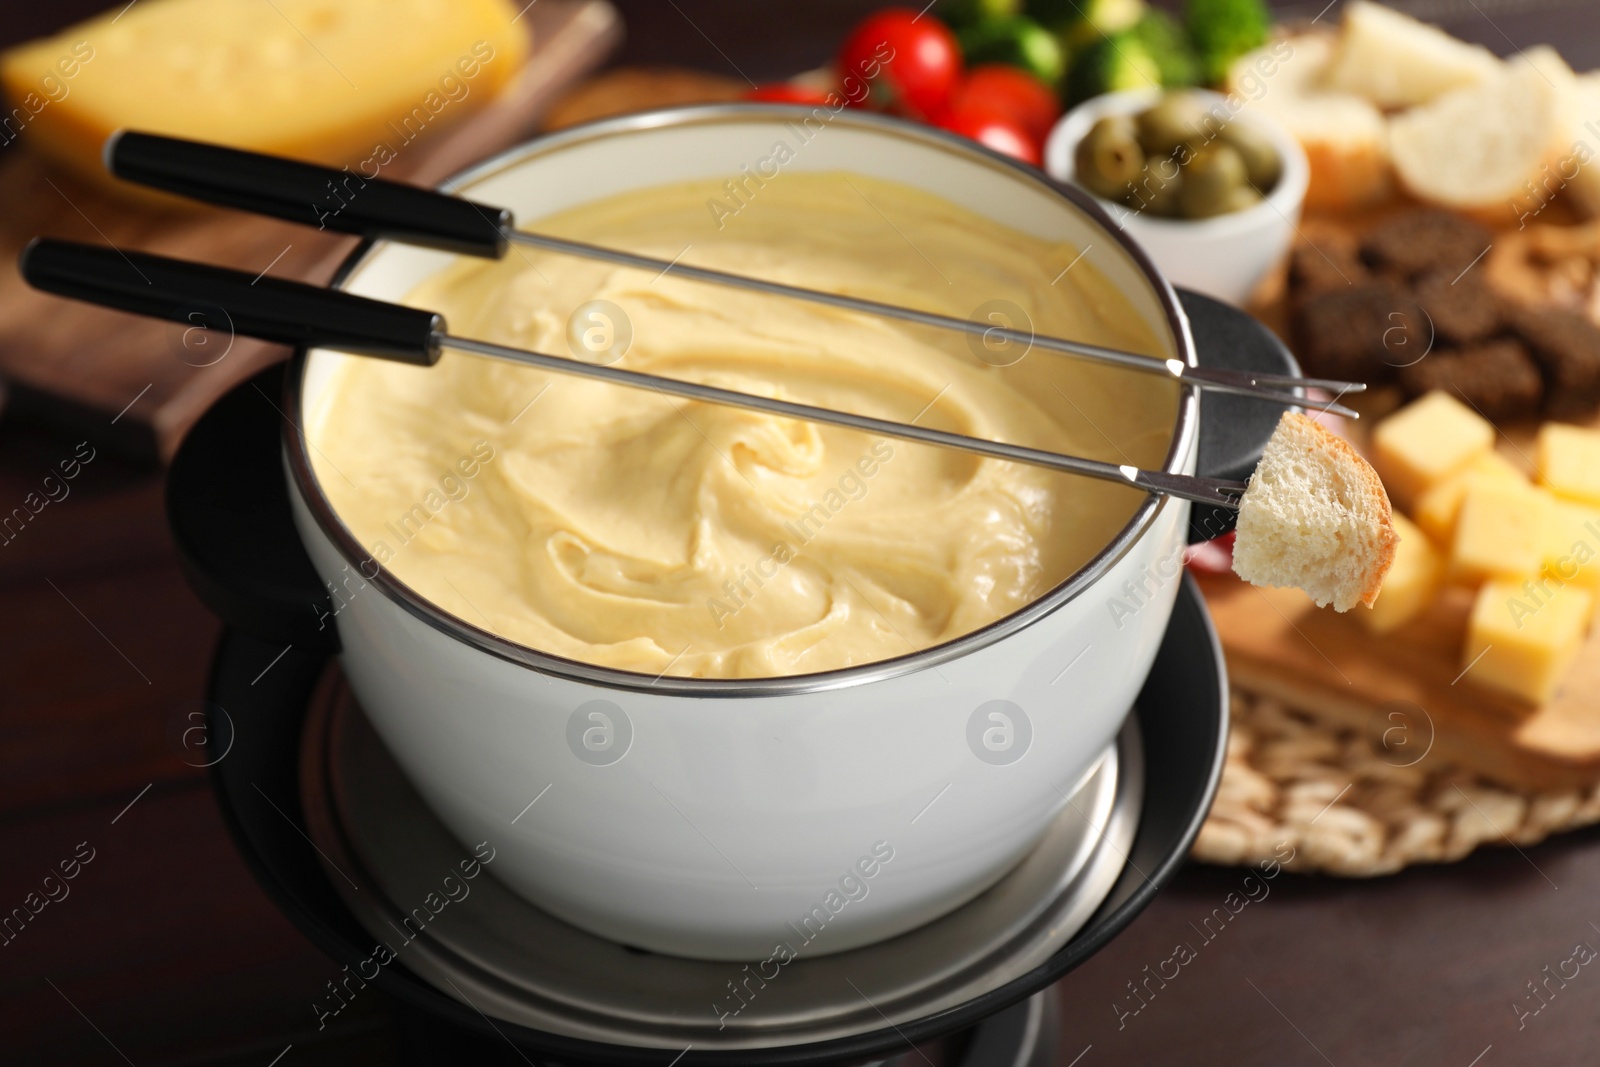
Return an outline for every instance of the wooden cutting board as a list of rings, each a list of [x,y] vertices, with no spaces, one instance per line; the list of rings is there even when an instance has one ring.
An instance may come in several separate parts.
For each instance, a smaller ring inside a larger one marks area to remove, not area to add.
[[[217,359],[223,341],[198,350],[183,328],[59,300],[26,287],[16,269],[17,255],[29,239],[40,234],[200,260],[245,271],[325,283],[357,240],[246,214],[197,206],[164,207],[138,204],[86,187],[19,147],[0,158],[0,314],[0,369],[16,412],[84,433],[118,451],[146,459],[168,459],[190,424],[223,392],[286,354],[283,347],[238,337]],[[565,89],[596,67],[621,39],[621,19],[607,0],[540,0],[518,17],[532,35],[532,48],[521,72],[495,100],[459,123],[405,148],[384,175],[428,185],[529,136],[545,111]]]
[[[1463,675],[1462,649],[1474,594],[1465,588],[1448,589],[1429,610],[1394,633],[1376,638],[1355,617],[1318,609],[1297,590],[1256,589],[1229,575],[1204,575],[1200,582],[1218,630],[1235,683],[1376,736],[1403,722],[1407,744],[1432,745],[1431,756],[1455,762],[1501,784],[1536,792],[1580,787],[1600,782],[1600,626],[1595,627],[1558,697],[1538,708],[1476,685]],[[1333,231],[1360,233],[1389,214],[1414,205],[1397,200],[1354,216],[1313,213],[1302,222],[1302,234],[1313,239]],[[1344,398],[1363,415],[1360,421],[1343,425],[1348,438],[1362,451],[1374,423],[1404,401],[1395,388]],[[1264,286],[1249,310],[1287,338],[1288,310],[1283,276],[1281,272]],[[1497,449],[1530,476],[1536,425],[1502,425]],[[1574,220],[1553,209],[1546,219],[1570,225]],[[1407,762],[1418,749],[1401,754]]]
[[[1199,580],[1224,648],[1232,681],[1244,689],[1270,696],[1378,738],[1395,726],[1401,729],[1389,737],[1391,751],[1403,762],[1432,758],[1457,763],[1502,784],[1532,791],[1552,791],[1600,782],[1600,630],[1596,629],[1554,701],[1537,708],[1474,685],[1463,673],[1461,650],[1473,593],[1464,589],[1452,589],[1428,611],[1389,636],[1373,637],[1354,617],[1318,609],[1297,590],[1259,589],[1228,575],[1204,575]]]

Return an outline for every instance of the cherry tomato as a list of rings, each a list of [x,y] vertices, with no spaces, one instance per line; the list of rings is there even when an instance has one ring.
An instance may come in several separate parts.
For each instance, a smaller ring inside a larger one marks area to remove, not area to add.
[[[952,110],[979,109],[1009,117],[1024,129],[1035,142],[1043,143],[1062,110],[1056,95],[1045,83],[1024,71],[1008,65],[986,64],[972,69],[956,91]]]
[[[998,152],[1037,166],[1042,164],[1042,152],[1040,144],[1023,126],[1008,116],[985,108],[964,107],[952,111],[938,123],[943,128],[970,138]]]
[[[868,17],[847,38],[838,57],[841,91],[850,103],[913,118],[935,120],[947,111],[963,67],[957,39],[944,24],[931,15],[922,15],[910,8],[887,8]]]
[[[789,82],[763,84],[744,93],[744,100],[780,103],[827,105],[832,94],[826,91]]]

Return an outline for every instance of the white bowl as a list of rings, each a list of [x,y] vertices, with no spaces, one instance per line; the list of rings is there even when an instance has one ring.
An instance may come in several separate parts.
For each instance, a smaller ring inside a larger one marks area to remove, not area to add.
[[[828,673],[744,681],[657,677],[580,663],[514,644],[428,602],[373,560],[332,509],[316,480],[304,432],[343,353],[301,352],[287,377],[285,451],[296,523],[318,573],[347,594],[336,617],[342,668],[370,721],[422,796],[471,853],[482,842],[494,852],[492,874],[544,910],[609,939],[685,957],[765,960],[784,942],[809,956],[835,952],[892,936],[940,916],[985,890],[1028,853],[1116,737],[1153,661],[1178,590],[1189,505],[1175,498],[1143,499],[1119,535],[1079,571],[1023,610],[955,641],[908,656]],[[787,165],[801,170],[848,171],[912,185],[1044,239],[1070,241],[1121,291],[1175,359],[1196,363],[1187,320],[1171,287],[1086,197],[953,135],[850,110],[832,118]],[[730,174],[796,136],[809,111],[775,106],[729,105],[649,113],[564,131],[510,152],[454,180],[450,189],[529,219],[629,189]],[[359,294],[393,301],[452,260],[446,253],[382,242],[357,250],[336,284]],[[1182,391],[1164,469],[1192,473],[1198,456],[1198,399]],[[1114,612],[1128,589],[1142,590],[1136,613]]]
[[[1095,197],[1121,228],[1146,250],[1164,275],[1173,283],[1236,305],[1244,304],[1273,267],[1288,253],[1298,225],[1309,178],[1309,165],[1302,147],[1280,124],[1256,112],[1241,112],[1219,93],[1195,90],[1215,113],[1258,130],[1270,139],[1283,161],[1283,172],[1276,186],[1263,202],[1242,211],[1200,220],[1169,219],[1138,213],[1127,206]],[[1077,144],[1102,117],[1138,113],[1160,98],[1162,89],[1141,89],[1103,95],[1080,104],[1060,119],[1047,140],[1044,156],[1046,172],[1058,180],[1075,184],[1075,153]]]

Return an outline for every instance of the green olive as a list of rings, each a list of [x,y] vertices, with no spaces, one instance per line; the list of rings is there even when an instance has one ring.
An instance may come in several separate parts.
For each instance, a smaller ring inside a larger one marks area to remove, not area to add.
[[[1182,171],[1172,159],[1159,159],[1150,164],[1136,186],[1136,193],[1126,201],[1135,211],[1158,217],[1175,218],[1180,215],[1179,200],[1182,183]]]
[[[1248,185],[1243,185],[1235,188],[1229,195],[1226,204],[1222,213],[1231,213],[1244,210],[1262,202],[1264,198],[1255,189]]]
[[[1265,195],[1277,184],[1282,172],[1282,158],[1268,136],[1246,123],[1236,121],[1229,124],[1221,130],[1222,140],[1240,154],[1245,164],[1247,180],[1259,193]]]
[[[1179,196],[1179,204],[1183,217],[1193,219],[1210,217],[1228,212],[1235,192],[1246,184],[1246,171],[1242,157],[1231,146],[1217,142],[1199,149],[1183,171],[1183,181]]]
[[[1140,178],[1145,165],[1145,158],[1136,137],[1133,120],[1127,116],[1108,116],[1097,121],[1077,146],[1075,154],[1075,172],[1077,181],[1091,192],[1106,199],[1121,200],[1129,194],[1129,186]]]
[[[1218,120],[1211,118],[1204,99],[1190,93],[1177,92],[1168,94],[1137,116],[1137,134],[1141,147],[1152,156],[1168,155],[1184,143],[1207,141]]]

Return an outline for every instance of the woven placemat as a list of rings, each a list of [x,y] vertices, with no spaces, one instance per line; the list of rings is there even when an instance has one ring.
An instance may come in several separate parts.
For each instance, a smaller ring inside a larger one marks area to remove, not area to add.
[[[1292,870],[1352,877],[1370,877],[1394,872],[1412,864],[1454,862],[1481,845],[1531,845],[1555,833],[1600,822],[1600,785],[1583,791],[1527,793],[1496,785],[1469,771],[1430,755],[1427,725],[1396,711],[1377,712],[1368,731],[1340,727],[1278,700],[1234,689],[1231,701],[1231,724],[1224,772],[1216,800],[1192,850],[1196,860],[1221,865],[1255,865],[1275,860]]]

